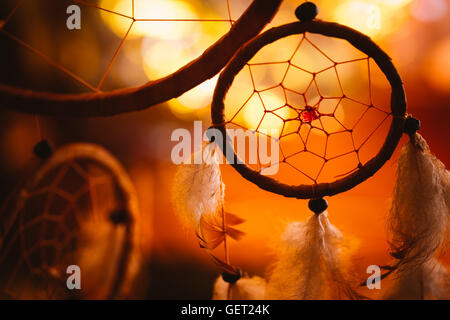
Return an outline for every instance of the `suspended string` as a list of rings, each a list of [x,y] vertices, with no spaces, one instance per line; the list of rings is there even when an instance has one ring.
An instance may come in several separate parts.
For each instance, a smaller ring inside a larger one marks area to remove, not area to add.
[[[237,272],[238,277],[240,277],[240,273],[239,269],[235,268],[230,269],[232,270],[227,270],[229,265],[230,266],[231,266],[230,261],[230,256],[229,249],[227,243],[227,227],[228,229],[226,215],[222,204],[222,211],[221,209],[222,219],[222,228],[224,231],[223,245],[224,249],[225,264],[227,267],[223,269],[227,272],[232,271],[232,273],[236,273]],[[232,296],[232,289],[233,283],[228,283],[227,289],[226,292],[226,299],[230,301],[233,297]],[[227,0],[227,11],[228,19],[230,23],[231,27],[233,23],[234,22],[231,15],[231,9],[229,1]],[[220,266],[223,265],[220,261],[219,259],[216,263]],[[214,259],[215,260],[218,258]]]
[[[13,16],[24,0],[18,0],[5,20],[1,21],[0,22],[0,29],[1,29],[10,21]]]
[[[0,32],[10,39],[39,57],[47,63],[93,92],[101,93],[102,92],[101,88],[108,76],[132,29],[136,21],[137,22],[221,22],[230,22],[230,26],[235,21],[231,19],[231,14],[229,2],[231,0],[224,0],[227,4],[227,9],[229,18],[225,19],[191,19],[159,18],[136,18],[135,11],[135,1],[131,0],[130,3],[132,11],[132,16],[128,15],[112,10],[104,8],[98,5],[81,0],[74,0],[75,3],[85,6],[93,8],[129,19],[130,20],[130,24],[126,32],[122,38],[112,57],[109,62],[107,67],[100,80],[96,85],[92,85],[81,77],[72,72],[40,51],[14,35],[7,31],[5,29],[6,24],[10,21],[21,5],[24,0],[18,0],[6,19],[0,23]]]
[[[224,251],[226,264],[230,265],[230,261],[229,254],[227,244],[227,236],[225,232],[224,239]],[[228,18],[230,22],[231,27],[232,25],[231,10],[229,1],[227,0],[227,10]],[[232,292],[231,288],[232,284],[228,284],[227,295],[227,300],[231,300],[232,298]],[[222,207],[223,230],[226,230],[226,219],[223,208]]]
[[[225,124],[230,124],[274,140],[279,142],[297,134],[303,145],[303,150],[291,153],[287,153],[280,144],[281,160],[270,165],[284,164],[291,167],[307,178],[313,184],[317,184],[325,165],[331,161],[355,153],[357,160],[357,165],[350,171],[335,176],[337,177],[347,175],[357,170],[364,164],[360,156],[360,151],[387,120],[392,117],[392,113],[374,104],[372,93],[373,88],[370,64],[370,57],[366,57],[340,61],[335,61],[321,49],[304,33],[294,51],[288,60],[271,62],[246,63],[245,69],[248,70],[252,86],[250,95],[227,120]],[[365,102],[350,96],[345,92],[340,73],[337,66],[354,63],[360,63],[365,61],[367,65],[369,102]],[[331,65],[315,72],[294,64],[293,59],[301,47],[306,42],[315,49],[329,61]],[[257,88],[253,67],[288,65],[280,82],[275,85],[262,89]],[[371,109],[377,110],[383,114],[383,118],[378,122],[376,126],[358,146],[355,141],[355,133],[353,129],[359,124]],[[302,153],[309,153],[321,159],[323,163],[315,176],[311,175],[289,162],[291,158]],[[336,116],[336,112],[345,99],[365,108],[352,126],[347,125]],[[262,116],[255,121],[257,127],[252,127],[239,121],[238,116],[255,96],[260,103],[264,110]],[[341,154],[331,156],[327,156],[330,136],[349,132],[351,137],[352,149]],[[334,70],[341,95],[336,96],[324,96],[316,77],[329,70]],[[300,91],[285,84],[288,73],[291,68],[296,69],[308,74],[311,78],[304,91]],[[308,142],[311,138],[311,129],[319,130],[326,136],[325,146],[322,154],[312,150],[308,149]],[[282,125],[279,136],[270,135],[261,129],[262,124],[267,115],[275,116],[282,121]],[[270,102],[265,101],[264,93],[281,87],[283,94],[281,98],[284,102],[284,105],[274,108],[270,108]],[[338,131],[329,132],[321,117],[331,117],[341,126]],[[320,103],[327,100],[335,101],[334,110],[330,112],[321,112]],[[301,96],[304,102],[303,107],[290,103],[287,95],[291,93]],[[315,89],[319,97],[318,101],[310,105],[308,102],[307,93],[311,89]],[[277,112],[286,107],[295,112],[297,117],[285,118]],[[298,122],[298,130],[287,132],[287,126]],[[304,126],[309,126],[306,138],[300,133]],[[265,168],[261,164],[258,151],[258,171],[263,172]]]
[[[38,138],[37,141],[41,141],[42,139],[42,135],[40,123],[39,117],[36,113],[34,116],[34,117],[36,129]]]

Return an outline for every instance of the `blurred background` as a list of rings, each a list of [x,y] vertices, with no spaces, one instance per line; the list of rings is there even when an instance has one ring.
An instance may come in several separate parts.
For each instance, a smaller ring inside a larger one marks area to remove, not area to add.
[[[142,84],[169,74],[198,56],[230,29],[230,20],[237,20],[251,2],[246,0],[219,0],[135,0],[135,14],[137,18],[153,20],[136,22],[121,45],[131,23],[131,0],[90,0],[85,3],[98,5],[106,10],[80,4],[82,16],[81,30],[67,30],[66,25],[66,9],[73,1],[24,0],[4,27],[7,32],[17,37],[81,79],[77,81],[50,65],[41,57],[0,32],[0,82],[33,90],[69,93],[90,92],[93,86],[105,91]],[[193,232],[185,232],[175,216],[171,202],[172,181],[176,166],[171,163],[170,152],[175,143],[170,141],[171,132],[178,127],[193,130],[193,120],[202,120],[205,127],[210,125],[210,104],[217,76],[177,98],[141,112],[106,118],[83,119],[39,117],[41,136],[59,146],[72,142],[86,141],[102,145],[118,158],[126,168],[137,190],[141,214],[140,245],[144,261],[138,274],[139,284],[132,297],[156,299],[210,298],[214,281],[219,272],[206,253],[200,249]],[[450,161],[448,124],[450,113],[450,0],[317,0],[320,19],[342,23],[367,34],[389,54],[403,79],[408,101],[408,111],[422,122],[421,132],[436,155],[447,165]],[[242,241],[230,243],[230,261],[250,274],[263,276],[273,257],[272,244],[287,222],[306,219],[309,214],[306,201],[290,199],[266,192],[240,177],[229,165],[223,165],[227,210],[247,220],[241,228],[247,235]],[[373,177],[348,192],[329,198],[329,218],[357,247],[352,261],[355,272],[364,278],[366,267],[372,264],[382,265],[389,263],[385,218],[394,181],[399,147],[391,160]],[[0,109],[0,202],[4,201],[13,188],[29,178],[39,162],[32,154],[33,145],[40,140],[33,115],[26,115]],[[269,27],[295,21],[294,10],[302,1],[285,0]],[[6,20],[17,1],[9,0],[0,2],[0,20]],[[191,21],[154,21],[159,19],[178,19]],[[109,69],[110,62],[120,46],[120,51]],[[450,257],[443,258],[450,263]]]

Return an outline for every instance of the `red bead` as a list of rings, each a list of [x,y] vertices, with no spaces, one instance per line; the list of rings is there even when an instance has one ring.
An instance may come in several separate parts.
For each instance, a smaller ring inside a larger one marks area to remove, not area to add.
[[[306,108],[301,114],[301,120],[306,123],[310,123],[313,121],[318,119],[319,117],[319,115],[315,108],[311,107],[306,107]]]

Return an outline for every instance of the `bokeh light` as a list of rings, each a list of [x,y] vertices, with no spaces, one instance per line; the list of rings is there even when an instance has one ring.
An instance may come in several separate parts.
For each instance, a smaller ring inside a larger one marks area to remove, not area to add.
[[[375,38],[381,38],[390,34],[400,27],[407,17],[407,15],[403,7],[407,5],[410,1],[406,0],[388,1],[377,1],[359,0],[355,1],[340,1],[335,10],[334,11],[334,19],[338,22],[352,27]]]
[[[199,18],[195,12],[194,8],[187,3],[182,1],[161,0],[151,1],[135,1],[135,17],[136,21],[129,35],[130,38],[148,36],[159,39],[172,40],[181,40],[186,41],[188,36],[192,37],[202,32],[198,24],[186,21],[182,23],[183,28],[180,28],[180,21],[173,20],[198,20]],[[129,28],[132,21],[120,15],[111,13],[103,10],[101,14],[104,20],[117,35],[121,37]],[[110,0],[104,0],[100,3],[100,7],[112,7],[114,12],[128,14],[130,9],[130,1],[126,0],[117,0],[112,5]]]
[[[190,114],[210,106],[215,86],[217,82],[218,76],[216,76],[199,85],[191,90],[185,93],[178,98],[170,100],[168,103],[170,108],[175,115],[182,115]]]
[[[424,73],[427,80],[435,89],[444,93],[450,92],[450,35],[437,43],[432,47],[427,55],[425,62],[423,66]]]
[[[263,100],[255,94],[252,99],[249,100],[244,108],[244,114],[243,112],[244,121],[249,129],[254,130],[270,132],[271,129],[271,135],[277,139],[283,127],[283,123],[282,119],[291,117],[296,114],[290,109],[286,107],[283,107],[285,103],[280,96],[270,93],[265,95]],[[263,101],[268,110],[275,110],[272,112],[268,112],[264,113]]]
[[[426,22],[430,22],[435,21],[441,19],[446,16],[448,9],[448,2],[445,0],[416,0],[412,2],[410,9],[412,16],[418,20]]]

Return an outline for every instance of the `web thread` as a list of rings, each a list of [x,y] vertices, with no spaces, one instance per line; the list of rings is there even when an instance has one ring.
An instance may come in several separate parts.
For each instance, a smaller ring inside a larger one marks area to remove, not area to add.
[[[354,157],[354,166],[343,171],[335,170],[332,176],[334,180],[356,171],[363,166],[368,159],[361,157],[361,151],[375,135],[383,136],[382,131],[392,117],[391,111],[385,106],[380,106],[374,102],[372,77],[373,59],[367,56],[346,60],[335,61],[311,39],[305,32],[301,37],[293,52],[287,60],[271,62],[248,62],[240,73],[248,73],[250,81],[250,95],[244,99],[242,104],[230,106],[225,98],[226,126],[252,131],[256,136],[274,140],[279,146],[280,159],[269,165],[261,163],[259,149],[257,155],[257,163],[253,168],[263,174],[269,167],[285,165],[299,173],[310,184],[318,184],[325,167],[332,162],[350,155]],[[366,102],[348,93],[343,83],[340,67],[355,63],[364,64],[368,85],[364,89],[369,97]],[[329,65],[319,70],[311,70],[305,65],[299,66],[295,60],[296,55],[301,54],[301,48],[306,44],[316,51],[315,58],[325,59]],[[255,70],[275,66],[284,70],[280,80],[273,85],[262,88]],[[291,71],[303,73],[302,77],[310,79],[301,88],[288,84]],[[301,155],[306,159],[314,158],[316,162],[314,174],[305,170],[313,161],[300,161],[296,163],[290,160]],[[336,140],[345,136],[351,147],[346,146],[342,152],[335,151],[329,152],[332,148],[336,149]],[[343,115],[343,104],[352,104],[358,108],[346,108],[347,118],[353,118],[350,125]],[[335,85],[335,94],[325,94],[321,87]],[[289,147],[283,147],[283,141],[294,138],[297,142],[293,152],[293,143],[289,143]],[[371,130],[367,132],[365,116],[372,120]],[[272,127],[278,127],[278,133],[272,134],[266,132]],[[321,136],[321,153],[314,140],[318,140],[317,136]],[[331,72],[335,83],[323,81],[330,77]],[[376,120],[367,114],[377,112]],[[277,96],[278,100],[274,108],[273,95]],[[358,135],[362,128],[365,132],[364,137]],[[244,118],[252,118],[251,124]],[[328,77],[322,77],[326,72]],[[232,111],[227,111],[227,105]],[[350,114],[357,109],[356,114]],[[332,120],[333,126],[328,125]],[[314,91],[314,98],[310,93]]]
[[[231,27],[235,20],[231,18],[231,9],[230,0],[224,0],[226,3],[227,17],[220,19],[189,19],[165,17],[157,18],[145,18],[137,17],[137,12],[135,12],[135,0],[130,0],[131,15],[126,14],[105,8],[91,2],[80,0],[74,0],[73,3],[87,7],[93,8],[105,12],[116,15],[129,20],[129,27],[121,39],[119,46],[115,49],[114,53],[107,66],[98,83],[92,84],[81,76],[77,75],[75,71],[71,71],[42,52],[29,44],[15,35],[5,30],[5,26],[9,23],[25,0],[17,0],[10,12],[4,20],[0,22],[0,33],[25,49],[31,52],[50,65],[68,77],[79,83],[90,91],[100,93],[105,82],[110,73],[113,66],[124,46],[130,33],[137,22],[175,22],[180,23],[180,28],[182,28],[183,23],[190,22],[229,23]]]

